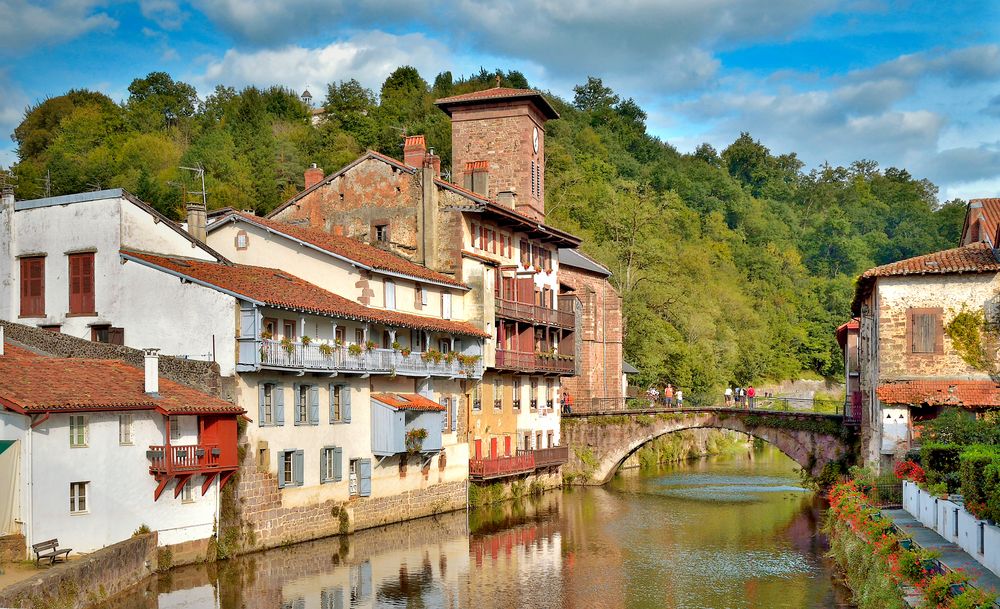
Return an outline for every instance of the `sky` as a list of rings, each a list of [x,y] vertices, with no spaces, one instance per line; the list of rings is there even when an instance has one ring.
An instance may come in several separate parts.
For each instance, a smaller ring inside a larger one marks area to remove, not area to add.
[[[1000,0],[937,2],[878,0],[518,0],[384,1],[350,0],[143,0],[136,2],[88,0],[0,1],[0,167],[17,161],[10,135],[29,106],[73,88],[97,89],[122,102],[132,79],[160,70],[195,86],[203,98],[218,84],[233,86],[282,84],[299,92],[307,88],[321,101],[328,83],[352,78],[377,91],[385,77],[400,65],[414,65],[428,81],[446,69],[457,75],[497,69],[523,71],[532,86],[572,100],[573,87],[596,75],[624,98],[633,98],[647,111],[649,131],[686,153],[705,141],[722,150],[745,130],[776,153],[796,152],[808,168],[870,158],[883,167],[901,167],[940,186],[940,200],[1000,196]]]

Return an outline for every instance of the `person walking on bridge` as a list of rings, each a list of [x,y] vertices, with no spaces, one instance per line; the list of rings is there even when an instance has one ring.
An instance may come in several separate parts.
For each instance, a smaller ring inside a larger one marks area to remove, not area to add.
[[[678,388],[676,392],[676,403],[678,408],[683,408],[683,392],[682,390]]]
[[[731,407],[733,404],[733,391],[731,386],[727,385],[727,386],[724,392],[724,402],[727,407]]]
[[[755,407],[756,389],[751,385],[747,389],[748,406],[751,410]]]
[[[668,383],[665,388],[663,394],[665,404],[669,408],[673,406],[674,390],[671,384]]]

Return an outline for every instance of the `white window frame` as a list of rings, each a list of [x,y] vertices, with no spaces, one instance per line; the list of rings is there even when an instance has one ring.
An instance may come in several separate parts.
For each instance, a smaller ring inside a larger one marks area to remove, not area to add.
[[[422,306],[427,306],[429,299],[429,291],[427,287],[421,284],[420,288],[420,301]]]
[[[334,408],[332,423],[336,423],[343,422],[343,393],[347,386],[343,385],[335,385],[330,389],[333,393],[331,398]]]
[[[274,425],[274,397],[275,385],[272,383],[265,383],[263,387],[264,389],[264,420],[260,422],[260,425]]]
[[[396,310],[396,285],[394,281],[387,279],[384,282],[384,292],[385,308],[388,310]]]
[[[452,319],[452,296],[450,292],[444,291],[446,292],[442,292],[442,319]]]
[[[134,443],[134,421],[133,414],[129,413],[125,413],[118,416],[119,422],[119,444],[124,446],[133,445]]]
[[[176,415],[172,415],[169,417],[170,427],[170,439],[171,441],[180,439],[182,435],[180,431],[180,417]]]
[[[298,393],[296,397],[296,406],[299,422],[304,425],[309,423],[310,406],[309,399],[311,387],[310,385],[299,385],[298,389]]]
[[[70,510],[70,515],[89,513],[89,481],[80,481],[78,482],[71,482],[69,490]]]
[[[70,415],[70,423],[69,427],[70,435],[70,448],[86,448],[89,444],[89,423],[87,415]],[[82,442],[78,441],[81,435],[82,430]]]
[[[291,487],[296,486],[294,472],[294,455],[295,451],[290,450],[281,452],[281,458],[279,474],[282,478],[284,487]]]
[[[187,503],[193,503],[195,500],[195,496],[193,490],[193,486],[190,479],[187,479],[184,484],[181,491],[181,502],[186,504]]]

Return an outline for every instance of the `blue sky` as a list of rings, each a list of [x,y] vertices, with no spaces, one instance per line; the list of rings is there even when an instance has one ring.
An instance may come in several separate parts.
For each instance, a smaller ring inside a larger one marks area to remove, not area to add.
[[[144,0],[137,3],[90,0],[0,0],[0,145],[0,166],[17,160],[8,137],[29,105],[72,88],[91,88],[123,101],[131,79],[159,69],[194,85],[203,96],[216,85],[280,84],[322,96],[326,83],[354,77],[376,90],[388,73],[401,64],[415,65],[428,81],[441,71],[469,74],[483,68],[521,69],[533,86],[570,98],[573,85],[597,75],[624,97],[634,97],[649,114],[649,130],[685,152],[706,141],[721,149],[746,130],[777,153],[795,151],[809,167],[874,158],[882,167],[899,166],[939,184],[942,198],[1000,196],[1000,0],[945,2],[858,0],[649,0],[554,2],[535,0],[452,1],[232,0]]]

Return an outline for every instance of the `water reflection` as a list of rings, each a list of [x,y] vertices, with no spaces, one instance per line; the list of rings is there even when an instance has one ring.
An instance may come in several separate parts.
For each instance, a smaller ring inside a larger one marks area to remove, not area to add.
[[[752,460],[741,458],[704,460],[658,471],[626,471],[607,487],[572,490],[469,513],[459,512],[358,533],[350,538],[334,538],[268,551],[222,563],[177,569],[120,599],[115,607],[160,609],[197,608],[317,609],[384,607],[533,607],[821,608],[847,606],[831,579],[821,540],[816,534],[821,511],[813,496],[798,485],[790,460],[768,450]]]

